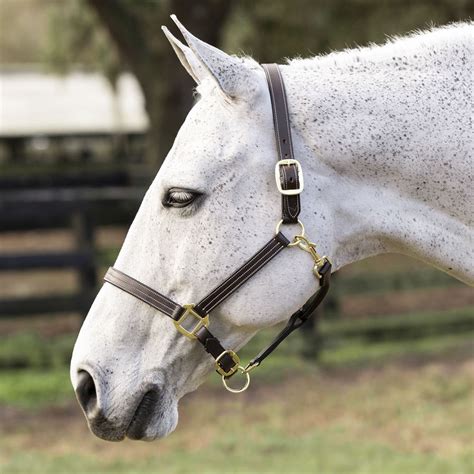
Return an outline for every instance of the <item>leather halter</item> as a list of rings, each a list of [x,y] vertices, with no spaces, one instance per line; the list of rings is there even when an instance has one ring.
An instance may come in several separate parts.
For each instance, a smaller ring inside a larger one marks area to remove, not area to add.
[[[180,305],[166,296],[112,267],[107,271],[104,280],[151,306],[172,319],[177,330],[187,338],[199,341],[207,352],[215,359],[216,371],[221,375],[225,387],[231,392],[241,392],[247,388],[250,380],[249,371],[261,364],[291,332],[300,327],[311,315],[324,298],[329,290],[331,271],[331,263],[327,257],[318,255],[314,244],[305,236],[303,224],[297,219],[301,209],[300,196],[304,186],[302,170],[298,161],[294,158],[288,110],[284,82],[277,64],[263,64],[270,93],[276,141],[279,160],[276,165],[275,172],[277,187],[282,196],[282,215],[274,236],[271,240],[209,294],[196,304]],[[245,367],[240,366],[240,359],[234,351],[224,348],[219,341],[209,330],[209,313],[231,295],[284,249],[295,246],[311,254],[314,261],[313,272],[319,283],[317,290],[302,307],[292,314],[286,326],[275,338],[269,346],[262,351]],[[296,235],[291,242],[280,232],[281,224],[296,224],[301,226],[300,235]],[[246,377],[245,385],[239,390],[228,387],[226,380],[238,371],[242,372]],[[190,324],[191,319],[196,320]]]

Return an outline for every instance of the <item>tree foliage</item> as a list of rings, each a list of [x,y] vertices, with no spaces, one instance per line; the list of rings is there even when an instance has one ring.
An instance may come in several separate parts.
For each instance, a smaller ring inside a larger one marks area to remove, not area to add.
[[[474,14],[472,1],[465,0],[314,0],[68,0],[24,0],[8,3],[7,18],[0,26],[8,27],[8,22],[26,21],[25,12],[19,6],[26,5],[39,17],[45,14],[37,6],[45,5],[49,18],[49,33],[43,55],[54,70],[64,72],[72,65],[79,63],[84,67],[102,70],[113,82],[121,70],[127,69],[134,73],[142,87],[150,120],[149,143],[149,163],[159,164],[172,144],[175,134],[191,105],[193,82],[181,69],[171,49],[160,30],[162,24],[171,25],[169,14],[175,12],[188,29],[201,39],[235,53],[248,53],[263,62],[284,61],[285,57],[307,56],[342,48],[383,41],[387,35],[400,34],[411,30],[468,18]],[[12,52],[18,49],[14,41],[5,42]],[[24,39],[33,48],[30,35]]]
[[[117,49],[96,17],[83,0],[72,0],[65,2],[54,2],[49,5],[49,15],[47,43],[44,54],[47,63],[54,72],[65,73],[73,66],[77,67],[78,64],[88,69],[101,70],[113,84],[124,67]]]

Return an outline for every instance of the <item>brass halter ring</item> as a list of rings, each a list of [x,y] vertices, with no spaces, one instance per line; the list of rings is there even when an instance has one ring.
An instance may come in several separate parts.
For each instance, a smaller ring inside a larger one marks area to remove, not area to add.
[[[292,247],[298,245],[300,241],[301,240],[297,238],[300,236],[305,236],[305,229],[303,223],[298,219],[297,223],[300,227],[300,232],[294,236],[292,241],[288,244],[288,247]],[[277,235],[280,231],[281,227],[283,223],[283,219],[277,223],[275,230],[275,235]]]
[[[235,389],[231,387],[227,384],[227,378],[231,378],[224,375],[222,375],[222,382],[224,386],[229,392],[234,393],[241,393],[245,391],[249,387],[250,383],[250,376],[249,371],[245,368],[239,365],[237,369],[237,371],[245,375],[245,381],[244,385],[240,388],[239,389]]]

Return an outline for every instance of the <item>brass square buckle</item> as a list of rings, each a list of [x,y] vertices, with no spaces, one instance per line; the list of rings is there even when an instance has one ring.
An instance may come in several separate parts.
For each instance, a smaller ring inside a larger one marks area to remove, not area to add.
[[[221,375],[225,377],[229,377],[236,373],[239,368],[240,364],[240,359],[239,357],[234,351],[230,350],[225,350],[216,358],[215,363],[216,367],[216,371]],[[226,372],[219,364],[219,360],[227,354],[233,359],[234,365],[230,370]]]
[[[293,159],[284,159],[277,162],[275,166],[275,178],[278,190],[281,194],[286,195],[295,195],[299,194],[303,191],[304,187],[304,182],[302,169],[300,164],[297,160]],[[295,189],[283,189],[282,186],[280,174],[280,166],[288,166],[290,165],[294,165],[296,166],[299,184],[299,187]]]
[[[179,332],[188,338],[193,340],[197,338],[196,332],[203,327],[208,327],[209,323],[209,314],[202,318],[194,309],[194,304],[186,304],[182,306],[186,310],[178,320],[173,321],[176,328]],[[191,329],[186,329],[182,324],[191,316],[198,321],[195,326]]]

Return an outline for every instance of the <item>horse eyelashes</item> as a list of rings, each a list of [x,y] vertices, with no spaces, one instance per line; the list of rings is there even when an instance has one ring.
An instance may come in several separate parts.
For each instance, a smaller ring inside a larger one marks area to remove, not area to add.
[[[171,188],[166,194],[163,201],[163,205],[166,207],[182,208],[190,206],[201,194],[187,189]]]

